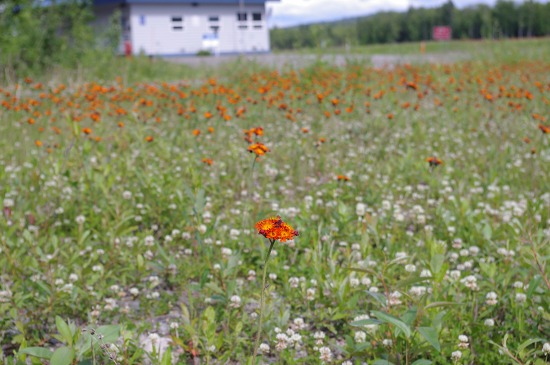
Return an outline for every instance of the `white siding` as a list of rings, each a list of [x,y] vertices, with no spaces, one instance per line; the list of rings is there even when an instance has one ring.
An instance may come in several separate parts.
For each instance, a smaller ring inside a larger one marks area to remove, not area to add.
[[[237,21],[237,14],[240,10],[239,6],[231,5],[203,5],[193,6],[189,4],[130,4],[130,17],[131,35],[133,52],[137,54],[141,52],[148,55],[170,55],[195,54],[203,49],[203,35],[215,33],[210,27],[215,25],[219,26],[218,36],[219,40],[218,53],[263,52],[269,51],[269,35],[265,15],[265,7],[261,5],[245,5],[244,10],[247,14],[247,21]],[[261,13],[262,21],[252,21],[252,13]],[[211,16],[219,16],[219,21],[208,21]],[[182,21],[173,22],[171,17],[181,17]],[[182,30],[173,29],[174,26],[182,26]],[[245,25],[247,29],[240,29],[239,25]]]

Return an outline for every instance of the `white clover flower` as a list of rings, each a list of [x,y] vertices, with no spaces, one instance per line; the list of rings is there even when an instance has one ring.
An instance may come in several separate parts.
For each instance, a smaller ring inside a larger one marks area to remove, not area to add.
[[[497,294],[494,292],[488,292],[486,296],[486,304],[492,306],[497,304],[498,302],[497,298]]]
[[[525,303],[527,298],[526,294],[522,293],[516,293],[515,297],[515,301],[520,304],[521,304]]]
[[[393,345],[393,341],[390,339],[384,339],[382,342],[383,346],[390,347]]]
[[[451,355],[451,359],[454,361],[458,361],[460,360],[462,356],[462,352],[460,351],[453,351]]]
[[[295,325],[298,330],[304,329],[306,326],[305,322],[304,322],[303,318],[297,318],[293,320],[294,325]]]
[[[319,347],[320,358],[319,356],[320,360],[321,360],[325,362],[330,362],[332,359],[332,351],[327,347],[321,347],[320,349]]]
[[[361,284],[365,286],[371,286],[372,282],[370,278],[366,276],[361,279]]]
[[[269,276],[270,280],[276,280],[277,278],[277,274],[273,273],[270,273]]]
[[[69,275],[69,281],[74,282],[78,280],[78,275],[74,273],[73,273]]]
[[[85,221],[86,218],[82,215],[78,215],[80,216],[77,216],[75,220],[77,224],[82,225]]]
[[[405,267],[405,269],[406,271],[411,273],[416,271],[416,266],[412,264],[407,264]]]
[[[519,281],[517,281],[513,283],[513,287],[516,289],[523,289],[524,287],[524,286],[523,282]]]
[[[128,200],[132,198],[132,193],[129,191],[124,191],[122,195],[123,197],[123,199]]]
[[[229,305],[233,308],[239,308],[241,305],[241,298],[239,296],[235,295],[233,295],[230,299],[231,304]]]
[[[290,277],[288,281],[290,285],[291,288],[297,288],[299,285],[299,279],[296,277]]]
[[[95,265],[92,267],[92,271],[97,272],[102,271],[103,269],[102,265]]]
[[[463,343],[467,343],[469,341],[467,336],[465,335],[459,335],[458,337],[459,341]]]
[[[145,237],[144,242],[145,246],[149,247],[154,245],[155,240],[153,236],[150,235]]]
[[[323,341],[325,337],[325,333],[321,331],[316,331],[313,336],[316,341],[314,342],[318,345],[324,344],[323,343]]]
[[[477,290],[478,288],[477,283],[477,279],[475,276],[471,275],[462,279],[461,282],[464,283],[465,286],[472,290]]]
[[[286,349],[288,346],[289,339],[287,335],[283,333],[278,333],[276,336],[277,343],[276,345],[276,349],[279,351]]]
[[[198,231],[202,234],[204,234],[207,230],[207,229],[206,225],[202,224],[200,226],[199,224]]]
[[[547,356],[550,355],[550,343],[546,342],[546,344],[545,342],[542,348],[542,352]]]
[[[488,327],[493,327],[495,325],[495,321],[492,319],[487,319],[484,321],[484,325]]]
[[[420,274],[420,277],[424,278],[424,277],[428,278],[432,276],[431,271],[427,269],[423,269]]]
[[[366,341],[366,333],[362,331],[357,331],[354,336],[355,342],[360,343],[362,343]]]
[[[419,297],[425,294],[427,290],[427,288],[423,286],[412,286],[409,292],[410,295],[415,297]]]
[[[350,278],[349,282],[351,287],[355,287],[359,286],[360,282],[359,279],[355,278]]]
[[[400,292],[396,291],[392,292],[394,293],[390,293],[389,298],[389,304],[392,305],[399,305],[402,303],[400,299],[399,299],[402,295]]]
[[[6,208],[10,208],[14,206],[14,200],[10,198],[5,198],[3,202],[3,206]]]
[[[177,322],[171,322],[169,326],[170,326],[171,329],[178,329],[179,327],[179,323]]]
[[[357,203],[356,208],[356,215],[357,215],[361,217],[365,215],[366,213],[366,208],[367,208],[366,204],[362,203]]]
[[[270,346],[267,344],[265,343],[261,343],[259,347],[259,351],[263,354],[268,354],[270,351]]]

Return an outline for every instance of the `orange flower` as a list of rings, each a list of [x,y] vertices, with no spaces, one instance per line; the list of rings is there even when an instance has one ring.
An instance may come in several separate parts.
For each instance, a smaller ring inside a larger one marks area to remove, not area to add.
[[[124,122],[120,121],[122,122],[118,122],[118,126],[119,128],[123,128],[124,126]]]
[[[83,128],[82,131],[84,134],[88,135],[92,133],[92,132],[91,128],[85,127],[87,128]]]
[[[337,175],[337,180],[340,181],[350,181],[350,178],[348,176],[344,175]]]
[[[203,157],[202,162],[210,166],[213,164],[213,160],[209,158],[204,158]]]
[[[37,147],[41,147],[42,146],[42,142],[40,140],[36,140],[35,143],[35,144]]]
[[[248,147],[248,151],[252,153],[254,153],[258,156],[263,156],[266,152],[270,152],[269,151],[268,147],[261,143],[254,143]]]
[[[443,162],[443,161],[438,158],[434,156],[426,158],[426,160],[429,164],[431,167],[438,166],[444,163]]]
[[[255,228],[257,229],[258,233],[262,235],[268,239],[273,242],[277,240],[284,242],[288,240],[292,240],[294,237],[299,235],[298,231],[297,231],[287,223],[283,222],[280,216],[265,219],[260,221],[255,224]]]
[[[550,134],[550,126],[546,126],[540,123],[539,123],[538,127],[544,135],[545,134]]]
[[[193,133],[194,136],[199,136],[201,132],[199,129],[194,129],[192,133]]]
[[[155,139],[151,136],[147,136],[145,139],[146,142],[151,142]]]

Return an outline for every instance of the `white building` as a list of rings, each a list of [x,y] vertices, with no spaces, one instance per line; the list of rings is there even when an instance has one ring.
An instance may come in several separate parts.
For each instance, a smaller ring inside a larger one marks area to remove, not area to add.
[[[269,33],[266,16],[266,1],[280,1],[278,0],[121,0],[94,0],[95,27],[106,30],[116,9],[120,10],[124,49],[131,50],[134,55],[141,54],[159,56],[171,56],[194,55],[201,51],[209,51],[216,54],[260,53],[270,51]]]

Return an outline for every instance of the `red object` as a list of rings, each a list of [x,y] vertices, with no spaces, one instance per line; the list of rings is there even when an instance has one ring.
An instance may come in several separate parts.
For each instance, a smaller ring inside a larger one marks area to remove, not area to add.
[[[452,28],[449,26],[434,26],[432,36],[433,40],[438,40],[436,41],[443,40],[450,40],[452,35]]]
[[[132,54],[132,46],[130,41],[125,41],[124,45],[125,55],[126,57],[130,57]]]

